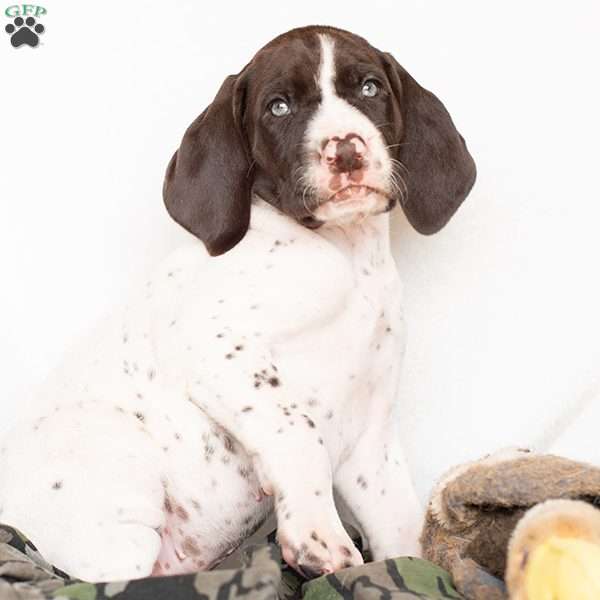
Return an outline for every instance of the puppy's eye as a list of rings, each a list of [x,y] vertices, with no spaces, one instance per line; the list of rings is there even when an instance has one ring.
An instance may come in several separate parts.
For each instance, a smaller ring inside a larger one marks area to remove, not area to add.
[[[374,97],[378,94],[379,90],[378,83],[374,80],[370,79],[365,81],[362,87],[361,93],[365,97]]]
[[[282,117],[290,114],[291,110],[289,104],[285,100],[281,99],[276,99],[270,103],[269,108],[272,114],[277,117]]]

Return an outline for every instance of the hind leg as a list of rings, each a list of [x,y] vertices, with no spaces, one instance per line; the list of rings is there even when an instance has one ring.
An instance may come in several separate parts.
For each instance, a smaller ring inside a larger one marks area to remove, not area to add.
[[[158,533],[164,521],[164,490],[160,476],[160,464],[155,447],[148,434],[100,415],[104,419],[101,431],[84,428],[70,429],[56,419],[36,430],[36,435],[30,435],[27,426],[16,433],[6,442],[6,451],[0,459],[0,503],[4,510],[1,520],[18,528],[32,540],[47,560],[70,575],[88,581],[120,580],[150,576],[162,543]],[[65,415],[65,419],[72,423],[73,417]]]
[[[2,520],[15,526],[25,533],[36,545],[44,557],[52,564],[74,577],[88,581],[105,581],[140,578],[150,576],[161,547],[160,529],[163,519],[162,511],[140,498],[131,497],[127,503],[124,495],[109,491],[106,486],[97,487],[88,483],[87,489],[78,491],[68,497],[65,484],[65,496],[59,501],[49,497],[35,485],[30,486],[28,494],[10,494]],[[99,511],[98,500],[103,500],[107,503]],[[60,495],[60,490],[55,490],[55,496]],[[149,489],[150,501],[153,494]]]
[[[35,485],[30,485],[27,491],[20,493],[16,490],[8,496],[3,520],[24,532],[36,545],[45,558],[52,564],[74,577],[89,581],[102,581],[132,579],[149,576],[160,551],[161,541],[158,531],[162,525],[163,515],[160,509],[160,498],[152,507],[152,491],[148,489],[149,502],[131,495],[127,496],[104,485],[97,486],[88,481],[84,489],[78,486],[72,494],[67,493],[66,482],[63,489],[53,490],[54,498]],[[135,492],[143,494],[144,488],[140,488]],[[65,492],[59,501],[61,491]]]
[[[80,534],[65,540],[63,548],[64,556],[57,558],[66,572],[86,581],[116,581],[133,579],[150,576],[159,553],[161,542],[159,534],[153,528],[140,524],[114,523],[105,527],[85,530],[81,529]]]

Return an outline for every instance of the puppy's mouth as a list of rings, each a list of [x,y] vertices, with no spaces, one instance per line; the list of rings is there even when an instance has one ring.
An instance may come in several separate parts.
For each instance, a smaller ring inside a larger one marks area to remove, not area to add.
[[[363,198],[372,194],[376,194],[391,201],[390,194],[383,189],[367,185],[355,184],[350,184],[330,195],[326,200],[326,202],[331,202],[336,204],[340,204],[348,202],[359,201]]]

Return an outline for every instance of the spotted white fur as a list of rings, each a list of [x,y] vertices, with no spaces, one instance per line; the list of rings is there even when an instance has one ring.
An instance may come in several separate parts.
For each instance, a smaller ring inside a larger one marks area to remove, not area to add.
[[[45,389],[30,415],[0,445],[0,519],[25,531],[49,561],[73,575],[91,581],[129,578],[210,568],[249,535],[274,509],[285,560],[304,571],[326,572],[362,561],[343,528],[334,503],[333,489],[357,519],[376,559],[417,553],[422,516],[403,455],[393,410],[405,337],[398,275],[389,249],[388,214],[378,214],[381,197],[368,195],[359,203],[322,209],[330,224],[312,232],[257,198],[253,204],[250,230],[240,244],[219,258],[210,258],[197,240],[175,252],[157,270],[137,296],[69,357]],[[349,128],[367,139],[371,156],[381,161],[381,182],[389,166],[381,138],[367,118],[334,94],[333,42],[322,37],[321,85],[323,101],[306,134],[309,145],[335,133],[332,124],[338,122],[341,135]]]

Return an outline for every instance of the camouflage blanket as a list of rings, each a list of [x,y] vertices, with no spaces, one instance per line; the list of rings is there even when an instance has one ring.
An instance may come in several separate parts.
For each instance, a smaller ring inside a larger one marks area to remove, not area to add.
[[[335,600],[341,598],[350,598],[360,600],[462,600],[451,584],[450,576],[440,568],[424,560],[405,558],[383,561],[347,569],[309,581],[303,579],[282,562],[278,547],[274,544],[255,545],[245,551],[242,568],[217,570],[182,576],[159,577],[128,581],[91,584],[70,578],[67,574],[47,563],[30,540],[12,527],[0,525],[0,600],[233,600],[240,597],[246,600]]]

